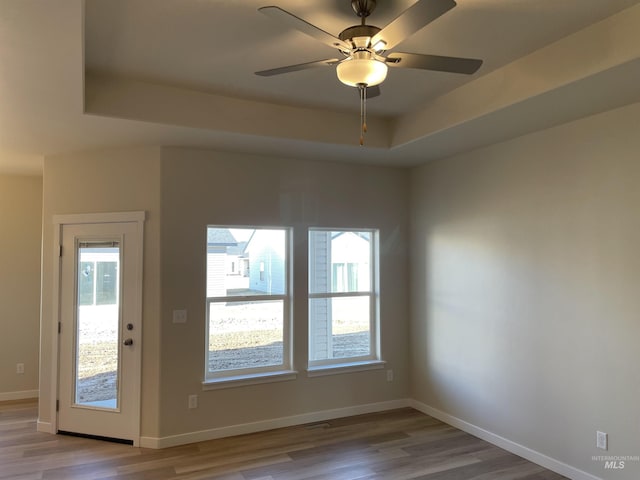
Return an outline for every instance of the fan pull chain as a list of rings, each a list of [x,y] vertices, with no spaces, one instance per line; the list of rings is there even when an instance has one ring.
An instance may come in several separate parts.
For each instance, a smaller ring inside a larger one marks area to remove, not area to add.
[[[360,95],[360,108],[361,126],[360,145],[363,146],[364,144],[364,136],[367,131],[366,118],[366,84],[358,84],[358,87]]]

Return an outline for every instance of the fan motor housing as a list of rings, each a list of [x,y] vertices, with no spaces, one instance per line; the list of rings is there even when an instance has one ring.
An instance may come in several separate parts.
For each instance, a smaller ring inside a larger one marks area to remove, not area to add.
[[[357,25],[346,28],[339,35],[340,40],[347,41],[347,42],[354,38],[359,37],[368,37],[370,38],[377,34],[381,29],[378,27],[371,25]]]

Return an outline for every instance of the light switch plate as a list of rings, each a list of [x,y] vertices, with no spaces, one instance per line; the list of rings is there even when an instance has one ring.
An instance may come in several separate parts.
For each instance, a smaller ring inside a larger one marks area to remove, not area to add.
[[[174,310],[173,313],[173,323],[186,323],[187,321],[187,311],[186,309],[183,309],[179,310]]]
[[[597,440],[596,444],[597,448],[604,450],[608,450],[608,437],[607,433],[599,431],[597,431],[596,440]]]

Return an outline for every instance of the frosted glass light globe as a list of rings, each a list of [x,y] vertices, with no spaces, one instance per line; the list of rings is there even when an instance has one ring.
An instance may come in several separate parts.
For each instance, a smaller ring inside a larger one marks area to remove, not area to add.
[[[356,54],[354,57],[343,61],[337,65],[336,72],[339,80],[343,83],[350,86],[357,87],[358,85],[363,84],[369,87],[378,85],[384,81],[386,77],[388,69],[387,65],[380,61],[370,58],[370,54],[361,57]]]

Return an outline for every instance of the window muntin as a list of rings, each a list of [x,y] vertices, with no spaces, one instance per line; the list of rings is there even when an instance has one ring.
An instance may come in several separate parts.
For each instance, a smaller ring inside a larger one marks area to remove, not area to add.
[[[289,333],[290,328],[289,265],[289,230],[284,228],[235,228],[208,226],[207,231],[207,331],[205,380],[285,370],[290,369],[291,359]]]
[[[376,281],[377,243],[378,234],[376,230],[345,230],[309,229],[309,367],[377,360],[379,356],[377,333],[378,325]]]

